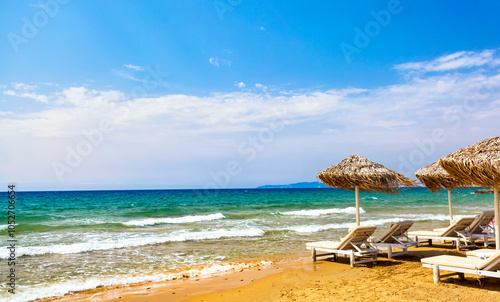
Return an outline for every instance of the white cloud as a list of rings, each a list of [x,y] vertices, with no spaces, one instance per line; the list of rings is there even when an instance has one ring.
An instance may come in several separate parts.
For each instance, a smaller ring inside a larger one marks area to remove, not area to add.
[[[247,86],[242,82],[238,82],[240,83],[235,83],[235,86],[239,88],[243,88]]]
[[[128,79],[134,81],[141,82],[143,81],[137,78],[131,74],[127,72],[118,70],[117,70],[113,72],[118,76],[122,78]]]
[[[260,89],[265,92],[267,91],[268,87],[263,85],[259,83],[256,83],[255,86],[255,88]]]
[[[232,63],[230,60],[222,58],[211,57],[209,60],[209,63],[217,67],[221,66],[225,66],[229,67],[233,64]]]
[[[128,68],[129,69],[131,69],[137,71],[143,71],[144,69],[143,67],[130,64],[125,64],[121,66]]]
[[[266,30],[265,27],[261,26],[260,29],[261,31],[265,31]]]
[[[49,103],[48,97],[45,95],[38,94],[32,93],[18,93],[12,90],[8,90],[3,92],[5,96],[6,95],[18,97],[29,98],[37,101],[43,103]]]
[[[218,59],[213,57],[209,59],[210,64],[214,65],[218,67],[219,66]]]
[[[446,71],[467,68],[478,67],[487,65],[496,66],[500,64],[500,60],[497,56],[497,50],[484,50],[479,52],[473,51],[462,51],[447,55],[442,56],[432,60],[419,62],[412,62],[400,64],[395,66],[396,69],[403,71],[430,72]]]
[[[36,85],[31,85],[23,83],[12,83],[13,87],[17,90],[32,90],[38,88],[38,86]]]
[[[313,126],[320,132],[337,128],[350,129],[345,135],[351,135],[349,131],[364,129],[379,130],[379,137],[395,129],[422,130],[433,126],[428,120],[438,123],[446,123],[445,116],[464,106],[464,100],[475,100],[485,105],[474,109],[476,114],[485,111],[491,111],[489,104],[500,99],[500,75],[468,74],[456,74],[413,79],[405,83],[381,87],[371,90],[351,88],[338,90],[291,92],[285,95],[281,94],[269,94],[263,91],[265,86],[261,84],[254,85],[263,92],[248,92],[216,93],[211,96],[169,95],[153,98],[144,98],[127,101],[125,95],[119,91],[102,91],[92,90],[82,87],[73,87],[54,93],[51,97],[57,99],[54,107],[38,113],[19,117],[8,122],[22,130],[35,136],[67,136],[79,134],[82,128],[89,127],[98,119],[110,119],[132,132],[148,129],[172,135],[190,135],[230,133],[256,131],[277,117],[285,119],[289,125],[301,125],[307,129]],[[116,110],[121,107],[128,112],[126,118],[117,119]],[[234,83],[238,88],[244,88],[245,83]],[[41,128],[37,123],[43,122],[47,125]],[[3,93],[16,95],[14,91]]]

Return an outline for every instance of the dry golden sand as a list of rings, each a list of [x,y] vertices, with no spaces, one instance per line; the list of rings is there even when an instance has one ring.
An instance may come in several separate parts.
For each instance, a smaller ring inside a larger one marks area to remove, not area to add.
[[[440,284],[433,284],[432,270],[421,266],[420,258],[443,254],[464,256],[465,252],[458,252],[449,247],[436,245],[432,248],[422,247],[411,250],[409,254],[392,260],[380,256],[378,264],[372,267],[361,265],[355,268],[350,269],[348,258],[340,258],[339,262],[319,261],[314,263],[307,260],[302,262],[276,266],[266,269],[244,271],[207,279],[160,283],[151,283],[135,286],[86,292],[68,296],[55,300],[66,301],[158,302],[163,301],[202,302],[299,301],[446,301],[500,301],[500,279],[489,278],[478,281],[473,275],[466,275],[466,279],[462,281],[457,276],[445,277]]]

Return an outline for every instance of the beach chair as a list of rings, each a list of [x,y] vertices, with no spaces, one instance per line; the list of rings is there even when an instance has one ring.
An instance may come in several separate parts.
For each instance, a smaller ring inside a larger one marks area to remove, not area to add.
[[[464,257],[443,255],[425,258],[421,259],[423,267],[433,268],[434,274],[434,282],[439,283],[441,277],[443,277],[458,274],[459,278],[464,279],[464,273],[475,275],[479,277],[491,277],[500,278],[500,251],[495,251],[490,257],[484,260],[477,257]],[[455,272],[450,274],[441,276],[440,274],[440,270]]]
[[[469,257],[474,257],[482,259],[486,259],[493,255],[493,254],[497,252],[495,249],[476,249],[478,250],[474,250],[466,252],[466,256]]]
[[[398,256],[403,255],[408,253],[407,249],[418,244],[419,243],[411,239],[407,235],[408,229],[413,225],[413,221],[404,221],[389,225],[388,230],[379,237],[371,237],[369,240],[375,247],[382,251],[387,250],[388,258],[393,258],[393,256]],[[400,249],[403,251],[397,252],[393,252],[393,249]]]
[[[348,235],[343,238],[338,242],[330,241],[324,241],[307,243],[306,247],[312,251],[312,258],[315,262],[319,256],[332,255],[335,261],[339,255],[350,256],[350,266],[353,267],[357,264],[361,263],[376,262],[379,250],[373,246],[368,242],[368,238],[372,235],[376,229],[376,226],[357,226],[349,229]],[[322,254],[317,253],[322,251]]]
[[[454,221],[451,225],[446,228],[442,229],[436,229],[433,231],[418,231],[408,232],[408,236],[414,240],[420,245],[426,241],[431,245],[433,240],[438,240],[442,242],[451,241],[456,245],[457,249],[475,247],[475,238],[467,231],[467,227],[469,227],[473,221],[474,221],[475,217],[464,217]],[[462,246],[462,242],[464,243]]]
[[[489,228],[489,224],[494,218],[494,211],[485,211],[476,216],[474,220],[470,225],[470,226],[466,228],[466,232],[468,232],[468,235],[473,237],[477,239],[482,239],[484,242],[484,246],[487,247],[489,246],[488,238],[495,238],[494,232]],[[447,228],[440,228],[438,229],[434,229],[434,231],[442,231]]]
[[[467,229],[467,230],[473,237],[484,240],[484,247],[488,247],[489,243],[488,238],[494,238],[495,236],[494,230],[488,225],[494,218],[494,211],[485,211],[476,217],[476,218]]]

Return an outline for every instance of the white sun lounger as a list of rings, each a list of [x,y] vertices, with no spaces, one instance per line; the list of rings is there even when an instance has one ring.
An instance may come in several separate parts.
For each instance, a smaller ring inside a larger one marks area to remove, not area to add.
[[[476,239],[466,230],[474,220],[476,217],[464,217],[454,221],[449,227],[442,229],[436,229],[433,231],[418,231],[408,232],[408,236],[413,239],[420,244],[426,241],[432,246],[432,240],[438,240],[442,242],[451,241],[455,243],[458,250],[462,248],[475,247],[474,243]],[[460,245],[463,241],[464,245]]]
[[[497,252],[493,249],[476,249],[478,250],[473,250],[466,252],[466,256],[469,257],[474,257],[482,259],[486,259],[490,257]]]
[[[495,236],[493,229],[488,229],[488,225],[494,218],[494,211],[485,211],[478,215],[477,215],[472,223],[467,227],[465,231],[467,232],[468,236],[472,237],[476,239],[482,239],[485,247],[489,246],[488,238],[494,238]],[[440,228],[438,229],[434,229],[434,231],[442,231],[447,228]]]
[[[481,277],[491,277],[500,278],[500,251],[497,251],[485,260],[475,257],[464,257],[444,255],[425,258],[421,259],[423,267],[433,268],[434,274],[434,282],[438,283],[441,277],[458,274],[461,279],[463,279],[465,273],[475,275]],[[440,276],[440,270],[450,271],[455,273],[447,275]]]
[[[329,241],[324,241],[307,243],[306,247],[312,251],[312,258],[315,262],[319,256],[333,256],[334,260],[336,260],[338,255],[350,256],[350,266],[353,267],[357,264],[360,263],[376,262],[379,250],[373,246],[367,240],[374,232],[377,226],[357,226],[349,229],[348,235],[343,238],[339,242]],[[361,260],[357,260],[357,258],[361,258]],[[322,254],[317,253],[322,251]]]
[[[471,233],[474,238],[483,239],[484,241],[484,246],[487,247],[489,246],[488,238],[494,238],[495,236],[494,229],[488,229],[490,223],[494,218],[494,211],[485,211],[477,216],[475,220],[471,224],[467,230]]]
[[[385,233],[378,237],[373,237],[368,240],[377,248],[382,251],[387,250],[388,258],[392,258],[395,256],[403,255],[408,253],[407,249],[418,244],[419,243],[411,239],[407,235],[408,229],[413,225],[413,221],[404,221],[389,225],[388,229]],[[400,249],[403,251],[397,252],[393,252],[393,249]]]

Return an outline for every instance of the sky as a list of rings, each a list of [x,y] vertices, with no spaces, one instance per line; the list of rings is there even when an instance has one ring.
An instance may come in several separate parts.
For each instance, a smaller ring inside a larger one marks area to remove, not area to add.
[[[468,2],[452,1],[358,1],[354,4],[346,1],[258,1],[236,0],[178,1],[132,1],[22,0],[1,2],[0,17],[0,184],[16,183],[19,190],[187,189],[251,188],[262,185],[315,181],[318,172],[353,154],[362,156],[412,178],[414,171],[454,151],[500,133],[500,3],[493,1]]]

